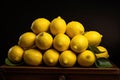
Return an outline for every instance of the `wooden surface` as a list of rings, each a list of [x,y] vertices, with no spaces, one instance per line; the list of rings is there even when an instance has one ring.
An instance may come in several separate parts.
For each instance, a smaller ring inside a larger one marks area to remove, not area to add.
[[[87,80],[120,80],[120,69],[116,66],[111,67],[113,68],[86,68],[74,67],[70,68],[54,67],[48,67],[40,66],[36,67],[28,66],[8,66],[4,65],[0,67],[0,68],[2,72],[2,79],[5,80],[84,80],[82,79]]]

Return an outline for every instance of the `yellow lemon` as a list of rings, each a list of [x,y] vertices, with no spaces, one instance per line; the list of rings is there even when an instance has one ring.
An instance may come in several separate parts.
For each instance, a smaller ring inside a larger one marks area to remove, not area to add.
[[[84,36],[87,38],[90,46],[98,46],[100,43],[102,39],[102,36],[99,32],[95,31],[87,31],[89,32],[85,32]]]
[[[31,29],[35,34],[37,34],[41,32],[45,32],[49,30],[49,26],[50,22],[48,19],[44,18],[38,18],[36,19],[32,22]]]
[[[59,16],[58,17],[53,19],[50,24],[50,32],[54,35],[58,34],[59,33],[65,33],[66,29],[66,23],[64,19]]]
[[[17,45],[15,45],[11,47],[8,52],[8,59],[14,63],[17,63],[22,61],[23,57],[24,50],[19,46]]]
[[[109,58],[108,50],[104,47],[102,46],[97,46],[97,48],[101,51],[103,51],[103,53],[95,54],[97,58]]]
[[[53,44],[53,46],[56,50],[61,51],[67,50],[69,48],[70,40],[70,39],[66,34],[60,33],[58,34],[54,37]]]
[[[84,27],[80,22],[76,21],[72,21],[68,23],[67,26],[66,30],[66,34],[71,38],[78,34],[83,34],[85,29],[84,28]]]
[[[88,48],[88,41],[86,37],[82,35],[79,34],[75,36],[71,39],[70,46],[70,47],[74,52],[78,53],[82,52]]]
[[[23,57],[25,63],[29,65],[36,66],[40,65],[41,63],[42,65],[42,54],[39,50],[35,49],[27,49],[29,50],[25,50]]]
[[[36,35],[32,32],[26,32],[22,34],[19,38],[18,45],[19,45],[23,48],[25,49],[29,49],[29,48],[33,47],[35,41]]]
[[[86,50],[84,51],[78,55],[78,63],[79,65],[84,67],[88,67],[92,66],[95,62],[96,59],[94,53],[93,52],[89,50]]]
[[[58,62],[59,56],[59,52],[54,49],[48,49],[48,51],[47,49],[43,55],[43,59],[44,63],[48,66],[55,66]]]
[[[59,62],[62,67],[73,67],[75,65],[77,58],[76,54],[70,50],[66,50],[61,53],[59,58]]]
[[[52,46],[53,40],[53,39],[52,35],[46,32],[43,32],[39,33],[36,37],[35,44],[39,49],[44,50],[48,49]]]

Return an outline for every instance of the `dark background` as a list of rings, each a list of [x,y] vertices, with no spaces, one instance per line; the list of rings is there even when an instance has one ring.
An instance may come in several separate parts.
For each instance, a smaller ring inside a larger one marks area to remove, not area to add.
[[[119,13],[120,8],[119,3],[115,1],[96,1],[90,2],[92,1],[87,2],[79,1],[80,2],[73,1],[69,2],[71,1],[62,2],[58,1],[54,2],[42,1],[36,2],[38,1],[30,1],[26,2],[22,1],[12,1],[14,2],[8,1],[4,1],[2,5],[1,14],[1,19],[0,34],[0,48],[0,65],[4,64],[4,60],[6,56],[7,58],[7,53],[9,48],[14,45],[17,44],[18,39],[21,34],[27,31],[31,31],[30,27],[33,20],[37,18],[42,17],[49,19],[50,21],[54,18],[58,16],[60,16],[68,22],[74,20],[80,21],[84,26],[86,30],[96,30],[102,34],[103,34],[103,39],[101,45],[105,46],[108,49],[110,57],[110,60],[120,67],[120,49],[119,51],[120,40],[119,42],[120,37],[119,32],[120,34],[120,11]]]

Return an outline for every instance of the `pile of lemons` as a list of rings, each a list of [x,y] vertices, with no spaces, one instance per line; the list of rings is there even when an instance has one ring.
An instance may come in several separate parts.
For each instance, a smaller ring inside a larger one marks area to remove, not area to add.
[[[24,33],[19,37],[18,44],[12,46],[8,51],[8,58],[13,64],[17,64],[24,61],[26,65],[37,66],[44,64],[47,66],[55,66],[58,64],[59,64],[63,67],[73,67],[76,63],[80,65],[80,66],[87,67],[94,65],[96,59],[101,58],[101,57],[108,58],[109,56],[107,49],[105,47],[101,46],[100,45],[103,36],[98,32],[96,31],[85,31],[85,29],[83,25],[78,21],[71,21],[67,23],[66,22],[64,19],[59,16],[50,21],[45,18],[38,18],[33,21],[30,28],[32,30]],[[101,51],[105,51],[103,53],[97,54],[96,54],[88,48],[90,46],[94,46]]]

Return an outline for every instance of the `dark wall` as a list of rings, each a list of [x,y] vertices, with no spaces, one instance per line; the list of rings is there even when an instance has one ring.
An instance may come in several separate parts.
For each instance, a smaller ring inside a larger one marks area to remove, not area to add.
[[[119,42],[120,34],[119,36],[120,24],[119,5],[118,3],[114,1],[113,3],[112,1],[106,2],[84,2],[78,1],[80,2],[69,2],[71,1],[65,2],[59,2],[59,1],[52,3],[54,2],[46,2],[48,1],[40,2],[41,1],[37,2],[33,1],[34,2],[25,2],[15,1],[13,2],[9,1],[4,1],[3,4],[1,14],[1,19],[2,23],[1,28],[1,38],[0,40],[1,44],[0,59],[0,63],[3,64],[4,64],[4,59],[7,55],[7,52],[9,48],[13,45],[17,44],[18,39],[21,34],[27,31],[31,31],[30,28],[31,24],[33,20],[39,17],[44,17],[50,20],[50,21],[54,18],[58,16],[60,16],[66,20],[66,22],[68,22],[72,20],[76,20],[81,22],[84,26],[86,30],[96,30],[103,34],[103,39],[101,45],[102,45],[106,46],[108,50],[110,55],[110,59],[116,64],[119,66],[120,66],[119,61],[120,63],[120,59],[119,57],[120,53],[119,49],[120,41]]]

